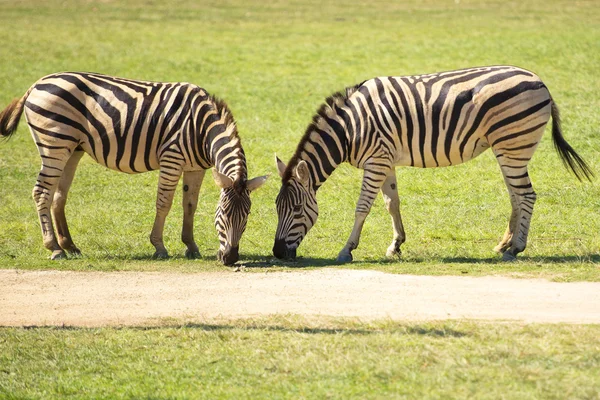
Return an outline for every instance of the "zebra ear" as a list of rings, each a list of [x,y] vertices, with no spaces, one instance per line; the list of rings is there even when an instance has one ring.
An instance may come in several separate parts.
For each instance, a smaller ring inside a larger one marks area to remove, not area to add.
[[[275,154],[275,159],[278,170],[280,177],[283,177],[284,171],[285,173],[286,166]]]
[[[231,187],[233,184],[233,180],[227,176],[218,172],[214,167],[212,171],[213,173],[213,177],[215,182],[221,189],[225,189]]]
[[[257,189],[264,184],[269,177],[271,175],[264,175],[266,176],[261,176],[251,179],[246,182],[247,189],[251,192]]]
[[[295,173],[300,182],[305,185],[308,184],[309,176],[309,172],[308,167],[306,161],[302,160],[298,164],[295,169]]]

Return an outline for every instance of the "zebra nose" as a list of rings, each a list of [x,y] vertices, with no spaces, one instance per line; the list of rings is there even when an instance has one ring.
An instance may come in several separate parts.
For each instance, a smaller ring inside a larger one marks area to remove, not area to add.
[[[218,255],[218,259],[226,265],[231,265],[238,261],[239,259],[239,248],[238,246],[234,247],[232,247],[228,244],[227,244],[224,249],[223,251],[219,250]]]
[[[279,259],[284,259],[288,258],[293,259],[296,257],[296,250],[289,250],[286,243],[284,239],[276,239],[272,250],[275,257]]]
[[[276,239],[272,250],[275,257],[279,259],[284,259],[287,248],[286,250],[286,245],[284,240],[282,239]]]

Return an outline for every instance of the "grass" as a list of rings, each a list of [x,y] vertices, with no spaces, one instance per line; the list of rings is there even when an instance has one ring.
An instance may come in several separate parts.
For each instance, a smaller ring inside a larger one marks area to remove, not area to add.
[[[418,324],[401,324],[385,321],[366,323],[349,320],[309,320],[298,317],[284,317],[242,320],[225,323],[129,328],[78,329],[70,328],[0,329],[0,397],[9,399],[26,398],[265,398],[437,398],[573,399],[596,398],[600,395],[600,341],[600,326],[490,324],[473,322],[445,322]]]
[[[329,93],[373,76],[424,73],[477,65],[514,64],[533,70],[543,78],[562,111],[565,136],[575,149],[599,172],[598,118],[600,81],[595,67],[600,64],[600,10],[594,2],[542,1],[527,2],[479,1],[374,2],[349,6],[307,1],[258,3],[227,1],[215,5],[182,0],[168,3],[55,1],[0,2],[0,105],[21,94],[42,75],[63,70],[84,70],[149,80],[193,82],[226,99],[235,114],[248,158],[250,176],[274,172],[268,184],[253,195],[253,211],[241,245],[242,263],[288,268],[270,258],[276,223],[274,201],[279,185],[272,155],[288,159],[317,107]],[[600,190],[597,183],[581,184],[561,166],[547,134],[531,164],[531,174],[538,196],[528,248],[518,264],[502,264],[491,250],[503,235],[509,212],[509,202],[499,169],[490,152],[467,164],[450,168],[424,170],[405,168],[396,170],[407,239],[402,260],[388,261],[383,257],[391,239],[391,223],[381,201],[377,201],[365,225],[360,247],[354,252],[356,262],[349,267],[382,269],[391,272],[429,274],[502,274],[545,277],[560,280],[600,280],[600,218]],[[67,208],[72,233],[85,258],[58,263],[47,261],[48,252],[43,248],[35,209],[30,195],[40,162],[24,122],[14,138],[0,146],[0,268],[199,270],[221,268],[214,258],[218,245],[212,219],[218,196],[215,185],[208,177],[202,189],[196,232],[203,259],[191,264],[177,258],[172,262],[156,263],[147,258],[154,252],[148,238],[153,220],[157,173],[130,176],[103,169],[86,156],[79,166]],[[350,233],[362,172],[344,164],[319,191],[320,218],[299,249],[301,268],[331,265]],[[166,244],[173,256],[184,254],[179,232],[182,217],[179,192],[165,229]]]
[[[595,1],[535,0],[525,2],[493,0],[374,1],[346,4],[311,0],[271,1],[122,1],[27,0],[0,3],[0,108],[5,106],[43,75],[63,70],[93,71],[136,79],[192,82],[227,100],[236,118],[248,159],[250,176],[273,173],[271,180],[253,195],[252,213],[241,246],[242,263],[251,271],[271,271],[330,266],[351,232],[361,173],[346,165],[338,169],[319,192],[320,219],[301,246],[297,263],[281,263],[270,257],[276,224],[274,200],[279,188],[273,154],[287,161],[316,109],[329,94],[373,76],[418,74],[480,65],[513,64],[535,71],[545,81],[562,112],[564,133],[568,141],[600,174],[600,77],[600,9]],[[600,326],[490,324],[473,322],[444,322],[416,325],[387,322],[311,321],[294,316],[196,325],[160,324],[154,328],[92,329],[50,328],[0,328],[0,398],[306,398],[599,398]],[[600,281],[600,188],[597,182],[582,185],[560,165],[547,133],[529,166],[538,197],[527,250],[516,264],[501,263],[492,250],[504,231],[509,213],[509,202],[499,170],[491,153],[453,168],[421,170],[406,168],[397,170],[403,217],[408,237],[401,261],[383,258],[391,238],[391,222],[379,199],[366,223],[352,268],[370,268],[396,273],[539,277],[563,281]],[[129,176],[104,169],[85,157],[80,164],[66,207],[72,234],[84,257],[51,263],[42,243],[31,192],[41,161],[23,122],[13,140],[0,143],[0,268],[80,270],[189,271],[225,270],[215,259],[218,243],[212,220],[219,193],[207,177],[196,217],[196,235],[203,259],[189,262],[182,257],[180,192],[167,221],[164,240],[174,258],[159,262],[149,259],[154,250],[148,239],[153,219],[157,173]]]

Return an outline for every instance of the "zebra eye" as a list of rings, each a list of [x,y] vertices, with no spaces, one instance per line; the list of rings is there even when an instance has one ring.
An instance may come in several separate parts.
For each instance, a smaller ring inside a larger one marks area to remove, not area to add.
[[[296,213],[301,211],[302,205],[300,204],[296,204],[298,205],[294,205],[293,209],[294,213],[295,211]]]

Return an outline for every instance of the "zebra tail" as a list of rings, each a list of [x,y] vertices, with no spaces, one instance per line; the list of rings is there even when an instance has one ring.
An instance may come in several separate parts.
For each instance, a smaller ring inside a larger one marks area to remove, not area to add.
[[[8,138],[16,132],[21,116],[23,112],[25,101],[32,89],[31,87],[21,98],[14,99],[4,110],[0,112],[0,137]]]
[[[558,153],[565,167],[572,171],[579,181],[582,181],[584,176],[589,181],[591,181],[594,173],[582,157],[580,157],[564,138],[562,134],[560,116],[558,108],[553,100],[551,105],[552,127],[552,136],[555,149]]]

